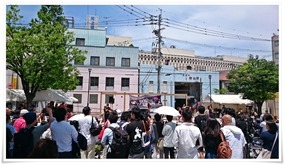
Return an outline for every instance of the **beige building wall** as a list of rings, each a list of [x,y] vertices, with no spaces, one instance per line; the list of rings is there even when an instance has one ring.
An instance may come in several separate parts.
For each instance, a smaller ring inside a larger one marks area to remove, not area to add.
[[[272,39],[271,37],[272,41],[272,59],[278,66],[279,64],[279,35],[273,34]]]

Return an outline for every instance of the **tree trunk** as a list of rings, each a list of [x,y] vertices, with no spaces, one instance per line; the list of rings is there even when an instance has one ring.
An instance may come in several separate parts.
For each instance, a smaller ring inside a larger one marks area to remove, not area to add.
[[[256,102],[256,104],[258,108],[258,115],[260,116],[262,113],[262,107],[263,101],[261,102]]]

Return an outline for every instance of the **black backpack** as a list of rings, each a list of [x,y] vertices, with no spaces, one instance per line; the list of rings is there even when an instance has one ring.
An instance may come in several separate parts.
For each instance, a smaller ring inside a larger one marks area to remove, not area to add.
[[[108,153],[108,158],[117,158],[115,159],[122,158],[128,158],[129,152],[129,140],[127,131],[123,130],[119,127],[118,128],[108,127],[112,130],[113,134],[113,138],[112,142],[109,146],[111,149],[111,153]]]
[[[35,127],[30,127],[32,128],[23,128],[19,130],[20,131],[14,134],[14,143],[13,158],[27,158],[32,151],[34,146],[33,143],[34,141],[32,132],[34,128]]]

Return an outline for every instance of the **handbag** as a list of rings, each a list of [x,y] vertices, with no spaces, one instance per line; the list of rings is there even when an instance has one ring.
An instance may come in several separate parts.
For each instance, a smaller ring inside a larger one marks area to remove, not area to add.
[[[222,142],[220,142],[219,146],[218,144],[217,153],[217,158],[228,159],[230,159],[232,155],[232,151],[230,147],[228,142],[224,139],[224,135],[223,135],[222,131],[219,131],[219,134],[221,138]]]
[[[163,150],[164,146],[164,138],[162,137],[158,139],[157,148],[158,146],[159,150]]]
[[[264,148],[263,147],[256,159],[270,159],[271,157],[272,151],[275,144],[276,140],[278,136],[278,133],[276,133],[276,136],[274,142],[270,151]]]
[[[95,136],[99,135],[102,129],[102,126],[100,125],[98,125],[98,127],[95,126],[93,122],[93,116],[92,119],[91,126],[89,130],[90,130],[90,134],[93,136]]]

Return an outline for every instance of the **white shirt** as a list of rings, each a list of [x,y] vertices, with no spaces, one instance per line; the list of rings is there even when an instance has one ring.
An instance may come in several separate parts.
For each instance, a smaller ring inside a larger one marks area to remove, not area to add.
[[[235,126],[231,125],[226,125],[221,128],[221,130],[223,133],[225,137],[227,142],[229,142],[229,145],[232,150],[232,154],[231,159],[243,159],[243,148],[247,142],[246,141],[243,133],[241,129]]]
[[[262,121],[260,124],[260,127],[262,127],[262,132],[268,131],[267,130],[266,125],[266,121]]]
[[[92,116],[90,115],[86,115],[88,116],[85,116],[78,121],[80,130],[79,132],[87,139],[87,143],[88,145],[91,144],[95,143],[97,140],[98,136],[91,136],[90,131],[92,119]],[[93,118],[93,122],[97,128],[98,124],[94,116]]]
[[[184,158],[189,159],[194,158],[198,158],[198,151],[197,149],[203,146],[202,136],[200,131],[198,127],[194,126],[194,124],[192,123],[182,123],[182,124],[176,127],[174,132],[172,141],[175,147],[177,147],[177,158]],[[199,141],[199,146],[196,146],[196,143],[198,139]]]

